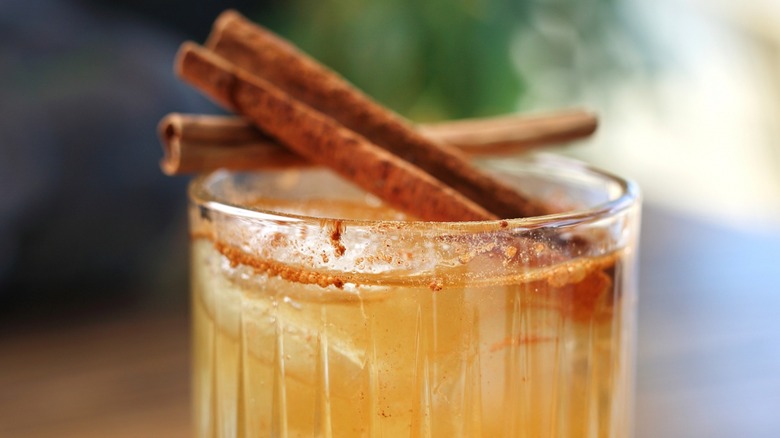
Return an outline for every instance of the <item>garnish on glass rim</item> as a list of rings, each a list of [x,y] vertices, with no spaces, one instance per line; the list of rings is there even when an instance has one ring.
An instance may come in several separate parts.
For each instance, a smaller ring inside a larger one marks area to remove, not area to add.
[[[170,113],[159,122],[159,136],[165,153],[160,166],[167,175],[175,175],[211,171],[221,168],[235,170],[271,169],[308,166],[312,164],[242,118],[233,116]],[[431,140],[455,146],[470,157],[483,157],[507,155],[525,152],[554,143],[571,140],[591,134],[597,128],[597,118],[592,113],[582,110],[573,109],[542,114],[528,115],[514,115],[474,119],[467,119],[418,125],[416,129]]]
[[[381,106],[338,75],[275,34],[249,21],[234,11],[226,11],[217,18],[205,48],[189,42],[183,44],[177,56],[176,69],[179,76],[228,109],[233,110],[261,131],[312,163],[326,166],[391,205],[422,220],[447,221],[486,220],[544,215],[552,211],[544,203],[528,197],[470,163],[466,154],[449,144],[433,140],[400,116]],[[592,132],[595,127],[595,117],[588,126],[575,135]],[[164,133],[175,134],[176,130],[165,128]]]

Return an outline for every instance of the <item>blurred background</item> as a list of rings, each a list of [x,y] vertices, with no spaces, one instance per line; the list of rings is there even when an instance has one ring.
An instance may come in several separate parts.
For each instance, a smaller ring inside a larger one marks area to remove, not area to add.
[[[185,294],[186,230],[183,214],[186,178],[165,178],[156,166],[161,154],[155,131],[156,122],[169,111],[217,113],[221,111],[172,75],[172,58],[181,40],[204,41],[214,17],[228,5],[286,36],[384,104],[418,122],[582,106],[598,111],[602,124],[594,139],[560,150],[639,181],[648,202],[737,227],[777,228],[780,223],[780,85],[778,81],[780,31],[774,31],[771,18],[780,12],[773,2],[752,1],[752,9],[692,0],[663,0],[651,3],[627,0],[519,2],[509,1],[402,1],[246,1],[238,2],[5,0],[0,7],[0,109],[0,182],[4,188],[0,208],[0,314],[69,312],[105,302],[180,301]]]
[[[732,399],[697,405],[712,393],[673,393],[683,377],[673,375],[679,361],[701,365],[714,357],[717,368],[701,366],[683,370],[712,383],[746,372],[759,375],[780,365],[780,331],[774,317],[780,287],[773,277],[780,272],[780,27],[780,4],[769,0],[730,2],[726,0],[561,0],[522,2],[510,0],[357,1],[353,0],[156,1],[146,0],[3,0],[0,4],[0,336],[0,340],[43,327],[54,328],[136,312],[187,313],[186,178],[164,178],[157,165],[162,153],[154,130],[161,116],[171,111],[217,113],[222,111],[173,76],[172,61],[179,44],[188,39],[203,42],[217,13],[231,7],[288,38],[384,104],[417,122],[522,112],[531,113],[575,106],[596,110],[602,123],[593,139],[555,149],[638,181],[645,196],[640,315],[639,383],[638,424],[643,428],[665,414],[664,407],[692,406],[679,434],[648,434],[639,436],[728,436],[705,418],[744,400],[761,401],[766,411],[751,411],[752,436],[769,436],[780,428],[768,406],[780,407],[780,383],[758,379],[719,394]],[[748,342],[723,351],[723,336],[711,336],[712,328],[745,335]],[[667,342],[681,333],[700,335],[694,347]],[[736,309],[742,312],[724,327],[723,319]],[[757,325],[755,331],[745,330],[745,320]]]

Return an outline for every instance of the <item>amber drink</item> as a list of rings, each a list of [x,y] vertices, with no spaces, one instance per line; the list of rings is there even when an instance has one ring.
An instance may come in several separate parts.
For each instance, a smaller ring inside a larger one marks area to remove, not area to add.
[[[561,212],[541,217],[480,222],[420,222],[393,210],[325,170],[313,169],[238,173],[218,172],[200,178],[191,185],[192,274],[194,325],[194,402],[197,436],[208,437],[631,437],[635,331],[636,269],[639,202],[636,188],[629,182],[569,160],[540,156],[485,164],[498,177]]]

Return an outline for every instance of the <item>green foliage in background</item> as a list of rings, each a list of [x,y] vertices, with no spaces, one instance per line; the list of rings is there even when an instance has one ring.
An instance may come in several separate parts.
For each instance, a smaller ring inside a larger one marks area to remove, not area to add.
[[[614,63],[612,24],[618,22],[614,0],[567,0],[549,1],[487,0],[373,0],[292,0],[277,6],[273,15],[258,13],[253,19],[272,28],[333,69],[383,104],[414,120],[424,121],[493,115],[514,112],[524,106],[523,97],[533,96],[533,103],[548,100],[548,104],[565,104],[593,79]]]

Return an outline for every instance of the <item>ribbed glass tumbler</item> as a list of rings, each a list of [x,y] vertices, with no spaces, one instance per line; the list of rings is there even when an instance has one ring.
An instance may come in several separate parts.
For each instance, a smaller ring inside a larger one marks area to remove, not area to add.
[[[194,328],[194,396],[197,436],[208,437],[621,437],[631,436],[635,339],[636,270],[640,201],[634,184],[574,161],[546,156],[483,163],[490,172],[562,212],[539,217],[481,222],[421,222],[410,219],[321,168],[245,173],[216,172],[198,179],[190,186],[192,253],[192,297]]]

